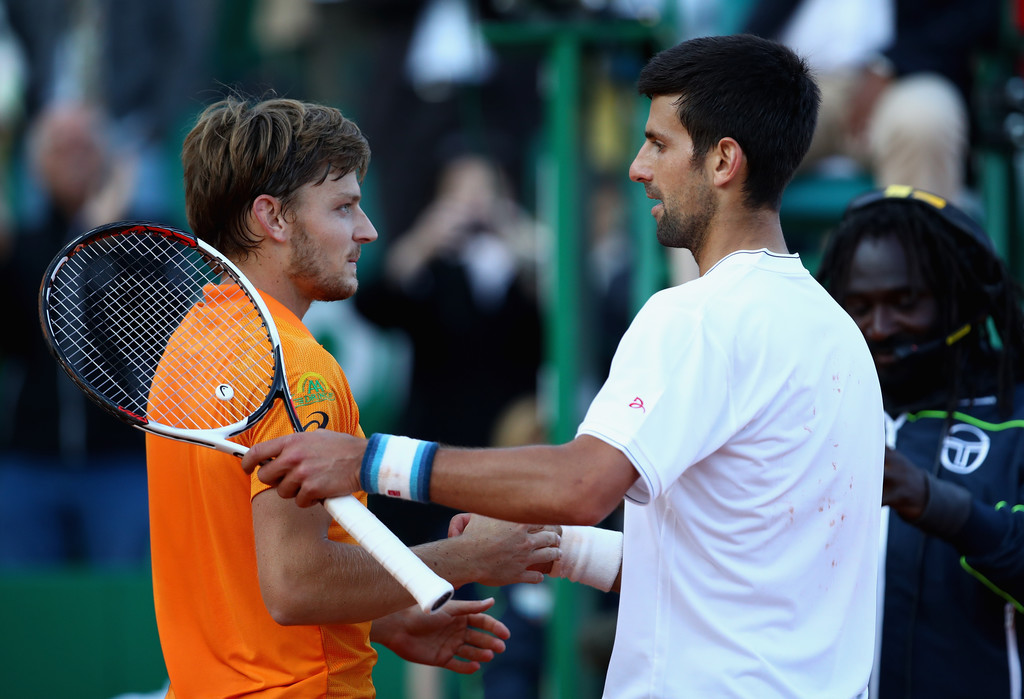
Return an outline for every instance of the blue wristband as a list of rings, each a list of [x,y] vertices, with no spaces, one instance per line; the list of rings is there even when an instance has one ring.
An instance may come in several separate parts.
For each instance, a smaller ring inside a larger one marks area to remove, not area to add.
[[[439,446],[437,442],[428,442],[405,437],[374,433],[369,440],[360,466],[360,480],[363,488],[366,492],[429,503],[430,482],[434,457]]]

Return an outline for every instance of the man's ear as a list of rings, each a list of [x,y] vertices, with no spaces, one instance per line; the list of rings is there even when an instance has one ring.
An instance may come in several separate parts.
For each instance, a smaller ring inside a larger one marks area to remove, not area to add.
[[[709,155],[710,171],[713,183],[717,186],[724,186],[733,181],[738,177],[745,163],[745,155],[740,145],[732,138],[726,137],[719,140],[719,141]]]
[[[278,198],[266,194],[261,194],[254,201],[251,208],[251,217],[263,236],[278,242],[287,242],[291,228],[285,218],[283,206]]]

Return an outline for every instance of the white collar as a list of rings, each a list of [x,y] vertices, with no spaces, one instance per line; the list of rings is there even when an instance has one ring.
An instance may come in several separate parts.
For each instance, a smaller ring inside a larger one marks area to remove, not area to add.
[[[737,256],[754,255],[765,256],[785,260],[795,260],[799,261],[799,253],[790,253],[784,254],[771,251],[765,248],[754,250],[736,250],[726,255],[716,262],[708,271],[704,273],[705,275],[709,273],[731,258],[740,258]]]

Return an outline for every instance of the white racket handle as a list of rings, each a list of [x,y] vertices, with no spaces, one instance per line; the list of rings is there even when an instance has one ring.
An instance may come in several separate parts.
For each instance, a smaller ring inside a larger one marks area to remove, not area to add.
[[[428,614],[438,611],[452,596],[455,589],[450,583],[436,574],[375,516],[352,495],[325,499],[323,505],[336,521],[400,583],[412,594],[422,611]]]

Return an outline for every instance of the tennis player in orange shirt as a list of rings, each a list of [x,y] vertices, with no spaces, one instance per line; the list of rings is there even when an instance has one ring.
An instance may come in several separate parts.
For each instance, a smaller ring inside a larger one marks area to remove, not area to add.
[[[494,600],[450,602],[434,616],[422,615],[410,595],[321,508],[303,509],[279,497],[256,477],[247,475],[231,455],[153,436],[147,438],[154,594],[160,639],[170,680],[169,697],[374,697],[371,673],[377,656],[370,641],[381,643],[405,659],[470,674],[503,649],[509,630],[485,612]],[[330,429],[363,437],[358,410],[342,368],[317,342],[300,320],[312,302],[344,299],[355,293],[360,249],[378,236],[360,205],[360,182],[369,162],[369,146],[357,127],[335,109],[286,99],[251,101],[228,97],[202,112],[183,147],[187,213],[192,231],[232,259],[261,292],[281,336],[285,365],[299,418],[306,429]],[[456,587],[472,581],[494,586],[517,582],[540,582],[544,570],[560,555],[556,529],[514,524],[473,516],[461,535],[415,548],[416,554]],[[267,417],[235,439],[246,446],[293,431],[283,408],[277,405]]]

